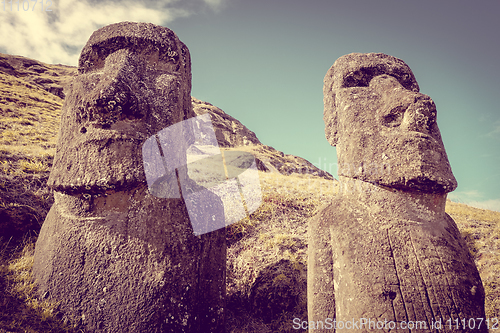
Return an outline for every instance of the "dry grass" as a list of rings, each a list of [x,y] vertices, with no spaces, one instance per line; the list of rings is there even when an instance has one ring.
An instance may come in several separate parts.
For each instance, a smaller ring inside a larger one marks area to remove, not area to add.
[[[305,292],[307,277],[307,220],[316,213],[317,209],[333,194],[333,182],[322,178],[299,175],[284,176],[279,174],[259,172],[263,198],[262,205],[250,217],[230,226],[228,230],[229,245],[227,263],[227,289],[230,315],[229,332],[293,332],[292,321],[294,317],[307,318],[307,302]],[[289,301],[278,300],[280,293],[292,297]],[[268,299],[266,300],[261,293],[268,293]],[[251,330],[250,327],[259,327],[259,330]],[[265,313],[272,312],[277,311],[271,315]],[[248,316],[253,312],[256,316]],[[247,325],[249,330],[243,330]]]
[[[16,155],[22,154],[31,157],[43,157],[53,155],[56,142],[56,138],[60,120],[60,111],[62,104],[62,100],[58,97],[45,91],[18,78],[0,72],[0,106],[0,130],[3,134],[0,138],[0,152]]]
[[[35,284],[32,275],[34,244],[32,240],[28,240],[22,250],[10,260],[4,257],[0,265],[0,287],[2,291],[0,294],[0,332],[74,332],[71,327],[61,322],[57,312],[57,304],[52,304],[46,301],[39,301],[36,293]]]
[[[230,304],[252,310],[252,290],[259,278],[259,273],[281,261],[286,260],[303,268],[307,266],[307,221],[334,193],[334,182],[319,178],[299,175],[285,176],[274,173],[259,173],[263,195],[263,205],[247,219],[228,227],[229,236],[233,238],[228,249],[228,276],[227,287]],[[498,277],[500,276],[500,213],[471,207],[463,204],[458,204],[447,200],[446,211],[456,222],[475,258],[486,292],[486,313],[489,318],[500,318],[500,290]],[[293,318],[307,319],[306,300],[302,300],[302,304],[297,304],[293,310],[276,317],[271,321],[263,322],[260,317],[250,316],[242,311],[236,311],[230,315],[239,318],[232,323],[231,332],[294,332],[292,325]],[[275,275],[273,283],[280,281],[294,281],[288,288],[296,288],[302,283],[305,275],[301,274],[302,280],[292,277],[298,273],[293,270],[285,270],[284,274]],[[259,330],[242,330],[240,326],[259,327]]]
[[[262,206],[248,218],[228,227],[228,273],[227,280],[228,302],[228,325],[231,332],[293,332],[292,321],[295,317],[306,318],[306,301],[303,296],[296,298],[291,306],[291,311],[274,314],[272,318],[263,319],[247,309],[253,309],[256,301],[252,298],[260,285],[281,292],[285,287],[292,292],[305,287],[306,278],[307,220],[316,213],[319,207],[333,195],[333,182],[320,178],[299,175],[285,176],[279,174],[259,172],[263,198]],[[0,330],[36,332],[50,331],[34,323],[48,324],[52,331],[70,330],[54,316],[54,307],[39,302],[34,295],[30,271],[33,258],[31,250],[26,250],[16,257],[11,250],[5,251],[8,240],[4,239],[0,248],[4,253],[4,260],[2,265],[0,287],[5,290],[1,305]],[[448,201],[446,210],[453,217],[467,241],[476,260],[486,291],[486,310],[489,317],[500,317],[498,279],[500,271],[499,244],[500,226],[500,213],[470,207]],[[34,197],[45,203],[45,212],[50,207],[51,193],[44,188],[43,180],[49,174],[41,168],[28,173],[26,169],[13,177],[14,168],[10,164],[6,169],[9,175],[3,174],[4,180],[11,181],[2,187],[2,196],[9,189],[9,207],[31,207]],[[271,267],[277,270],[270,281],[263,281],[262,272]],[[35,208],[25,209],[29,212],[41,211]],[[272,305],[274,295],[270,294],[269,301]],[[43,220],[44,216],[37,216],[37,220]],[[22,204],[15,201],[24,200]]]
[[[279,174],[259,172],[263,198],[262,206],[248,218],[228,227],[228,270],[227,281],[228,303],[228,326],[231,333],[256,332],[294,332],[292,325],[293,317],[307,319],[305,294],[295,297],[297,293],[305,288],[307,259],[307,220],[317,212],[318,208],[332,196],[334,182],[319,178],[300,175],[283,176]],[[0,248],[5,257],[0,270],[0,286],[5,292],[0,304],[0,331],[54,332],[70,330],[54,313],[54,307],[39,302],[35,297],[30,273],[33,257],[29,249],[15,256],[16,251],[7,247],[8,240],[4,239]],[[489,317],[500,317],[498,278],[500,271],[499,245],[500,225],[500,213],[470,207],[448,201],[446,211],[453,217],[467,241],[476,260],[486,291],[486,310]],[[3,208],[22,210],[24,222],[30,215],[34,219],[31,227],[22,231],[35,236],[52,202],[52,194],[44,186],[48,173],[44,167],[24,167],[9,160],[3,160],[4,169],[0,183]],[[256,305],[266,307],[265,300],[254,300],[260,287],[274,292],[269,294],[268,306],[272,306],[276,294],[287,290],[295,299],[288,305],[292,308],[264,319],[254,311]],[[270,267],[276,270],[270,281],[263,280],[263,273]],[[30,165],[30,159],[20,159]],[[44,165],[50,165],[49,159]]]
[[[306,249],[307,219],[315,214],[317,209],[333,192],[333,182],[320,178],[313,177],[309,178],[296,175],[287,177],[273,173],[265,173],[259,172],[263,197],[262,206],[248,218],[231,226],[228,231],[230,235],[246,235],[239,242],[235,242],[229,249],[229,263],[235,267],[241,268],[246,267],[228,285],[228,291],[238,290],[246,292],[254,275],[263,268],[282,259],[288,259],[306,264]],[[324,192],[317,189],[324,188]]]
[[[33,78],[30,71],[21,65],[16,76],[0,72],[0,332],[69,332],[69,328],[56,317],[53,305],[38,301],[35,291],[31,271],[33,260],[34,242],[49,208],[53,202],[53,195],[45,186],[55,150],[56,139],[59,126],[62,99],[41,89],[39,85],[26,81]],[[39,76],[59,76],[52,69]]]
[[[500,283],[499,279],[500,275],[500,212],[493,211],[471,207],[464,204],[447,201],[446,212],[454,219],[457,224],[469,247],[471,254],[473,255],[481,277],[486,294],[485,308],[487,317],[492,318],[500,318]]]

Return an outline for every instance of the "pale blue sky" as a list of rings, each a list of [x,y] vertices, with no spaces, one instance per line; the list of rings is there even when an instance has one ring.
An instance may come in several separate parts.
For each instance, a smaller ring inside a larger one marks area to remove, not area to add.
[[[382,52],[401,58],[412,68],[422,91],[432,97],[438,108],[438,122],[453,170],[459,184],[458,189],[449,195],[452,200],[500,211],[500,110],[498,100],[500,81],[500,71],[498,34],[500,30],[500,1],[458,1],[454,0],[428,1],[364,0],[335,1],[319,0],[300,1],[280,0],[219,0],[90,2],[86,1],[53,0],[54,13],[0,11],[0,52],[23,55],[47,62],[76,65],[77,54],[94,29],[104,25],[125,20],[151,22],[172,28],[190,49],[192,58],[193,96],[216,105],[254,131],[262,142],[286,153],[301,156],[336,176],[336,153],[324,137],[322,83],[325,73],[337,58],[350,52]]]

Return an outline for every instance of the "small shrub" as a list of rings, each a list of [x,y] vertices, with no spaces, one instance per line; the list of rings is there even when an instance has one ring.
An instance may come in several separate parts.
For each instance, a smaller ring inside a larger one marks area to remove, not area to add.
[[[28,173],[36,173],[45,172],[49,171],[49,167],[42,162],[43,161],[29,160],[22,160],[19,162],[19,166],[22,171]]]

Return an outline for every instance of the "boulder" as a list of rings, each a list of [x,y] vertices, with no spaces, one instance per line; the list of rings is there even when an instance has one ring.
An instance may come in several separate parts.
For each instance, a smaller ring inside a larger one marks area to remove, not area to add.
[[[260,271],[250,289],[249,299],[250,303],[250,307],[253,311],[255,316],[262,318],[265,323],[269,323],[284,313],[293,313],[307,302],[304,291],[306,290],[306,266],[299,262],[294,263],[286,259],[280,259],[279,261],[266,267]]]

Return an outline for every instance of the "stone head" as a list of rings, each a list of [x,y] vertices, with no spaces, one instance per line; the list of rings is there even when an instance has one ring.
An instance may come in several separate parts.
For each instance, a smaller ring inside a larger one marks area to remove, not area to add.
[[[434,193],[445,193],[453,191],[457,185],[450,166],[436,121],[436,106],[430,97],[419,92],[419,86],[410,68],[400,59],[380,53],[352,53],[339,58],[327,72],[324,82],[324,116],[326,137],[330,144],[337,147],[338,162],[339,166],[338,175],[404,190],[415,190]]]
[[[48,183],[54,189],[65,192],[99,192],[109,188],[126,188],[145,182],[141,150],[142,142],[164,128],[193,116],[190,93],[191,87],[191,68],[189,50],[170,29],[148,23],[121,22],[104,27],[94,32],[82,50],[78,65],[78,74],[68,87],[61,117],[61,125],[53,168]]]

